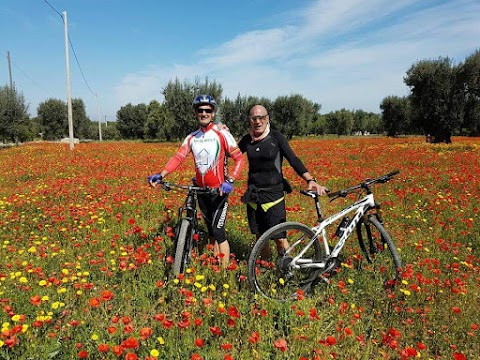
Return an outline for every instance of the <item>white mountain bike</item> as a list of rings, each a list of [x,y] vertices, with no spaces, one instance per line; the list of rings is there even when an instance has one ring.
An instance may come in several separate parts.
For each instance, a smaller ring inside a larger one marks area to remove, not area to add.
[[[355,232],[362,255],[354,255],[356,262],[367,261],[360,268],[381,283],[385,289],[392,288],[401,278],[401,260],[394,243],[384,227],[380,211],[380,205],[376,203],[371,188],[372,184],[389,182],[400,171],[394,171],[375,179],[367,179],[358,185],[328,194],[332,201],[338,198],[343,198],[352,193],[359,193],[359,199],[339,212],[325,219],[322,216],[319,200],[319,195],[315,192],[300,190],[302,194],[313,198],[318,219],[316,225],[312,227],[298,222],[286,222],[273,227],[264,233],[255,243],[248,260],[248,280],[253,289],[265,297],[281,301],[293,300],[311,292],[316,284],[330,281],[330,276],[340,269],[342,263],[339,258],[350,236]],[[286,238],[289,245],[284,254],[278,256],[273,239]]]

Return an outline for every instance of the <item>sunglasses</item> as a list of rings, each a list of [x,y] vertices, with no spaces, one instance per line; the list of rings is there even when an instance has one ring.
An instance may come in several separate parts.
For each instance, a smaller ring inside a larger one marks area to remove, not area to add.
[[[209,108],[197,108],[196,111],[199,114],[201,114],[205,112],[205,113],[209,114],[213,112],[213,110]]]
[[[261,120],[261,121],[265,120],[268,115],[261,115],[257,116],[249,116],[249,119],[252,121]]]

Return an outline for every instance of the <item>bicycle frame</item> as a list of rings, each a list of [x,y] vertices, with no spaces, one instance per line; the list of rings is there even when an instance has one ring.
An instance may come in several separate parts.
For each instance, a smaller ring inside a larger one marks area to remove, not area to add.
[[[179,207],[177,216],[177,220],[176,227],[178,227],[182,220],[186,219],[190,220],[192,224],[194,229],[196,229],[198,225],[197,213],[197,209],[196,207],[197,201],[196,197],[195,192],[189,189],[187,196],[184,202],[183,206]]]
[[[338,256],[345,244],[347,239],[351,234],[364,215],[370,210],[376,208],[373,193],[368,194],[354,203],[348,206],[339,212],[327,218],[322,220],[318,200],[318,194],[305,193],[315,199],[320,223],[312,228],[315,234],[308,243],[292,261],[289,265],[294,268],[313,268],[322,269],[326,268],[329,260]],[[327,227],[354,211],[355,214],[332,250],[330,248],[326,231]],[[312,246],[315,241],[319,241],[323,243],[325,253],[327,257],[319,262],[311,259],[303,259],[302,257],[307,250]],[[303,240],[302,238],[289,246],[293,248]],[[286,255],[289,253],[287,249]]]

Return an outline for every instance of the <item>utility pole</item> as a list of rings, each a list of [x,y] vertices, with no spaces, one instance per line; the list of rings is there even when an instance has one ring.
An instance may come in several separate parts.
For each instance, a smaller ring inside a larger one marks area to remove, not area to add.
[[[66,65],[67,87],[67,98],[68,118],[70,146],[70,150],[74,150],[74,142],[73,123],[73,119],[72,102],[71,98],[70,79],[69,53],[68,29],[67,12],[65,11],[63,12],[64,18],[65,40],[66,60]]]
[[[12,73],[11,66],[10,52],[8,50],[7,52],[7,57],[9,69],[10,86],[10,88],[12,91],[14,90],[13,85]]]
[[[97,116],[99,128],[99,140],[101,143],[102,139],[102,130],[101,126],[100,111],[98,98],[98,94],[96,94],[97,102]]]

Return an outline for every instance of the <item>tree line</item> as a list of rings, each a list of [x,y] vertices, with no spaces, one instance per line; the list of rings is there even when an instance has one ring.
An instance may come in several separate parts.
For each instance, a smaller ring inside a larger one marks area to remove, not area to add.
[[[436,142],[451,142],[451,135],[480,136],[480,50],[477,50],[457,66],[449,57],[420,61],[412,65],[403,79],[411,93],[404,97],[386,96],[380,104],[380,113],[343,109],[324,114],[320,113],[321,105],[304,98],[301,94],[294,94],[273,99],[237,95],[235,99],[224,98],[222,85],[214,81],[196,79],[193,83],[176,79],[171,81],[162,89],[163,101],[153,100],[146,104],[126,104],[117,111],[116,121],[102,126],[102,138],[106,140],[113,139],[141,139],[145,141],[176,141],[184,138],[188,132],[196,128],[197,123],[193,115],[191,101],[198,94],[204,93],[213,95],[219,104],[216,120],[225,123],[236,137],[244,134],[248,127],[247,117],[249,109],[256,104],[262,104],[268,109],[273,127],[284,133],[286,137],[329,134],[347,135],[356,134],[385,134],[389,136],[397,136],[407,134],[428,134]],[[36,117],[30,118],[23,93],[5,86],[0,88],[0,140],[6,142],[21,142],[40,137],[45,140],[55,140],[68,136],[67,103],[58,99],[49,99],[38,105]],[[87,118],[83,99],[72,99],[74,135],[81,139],[98,139],[98,123]]]

